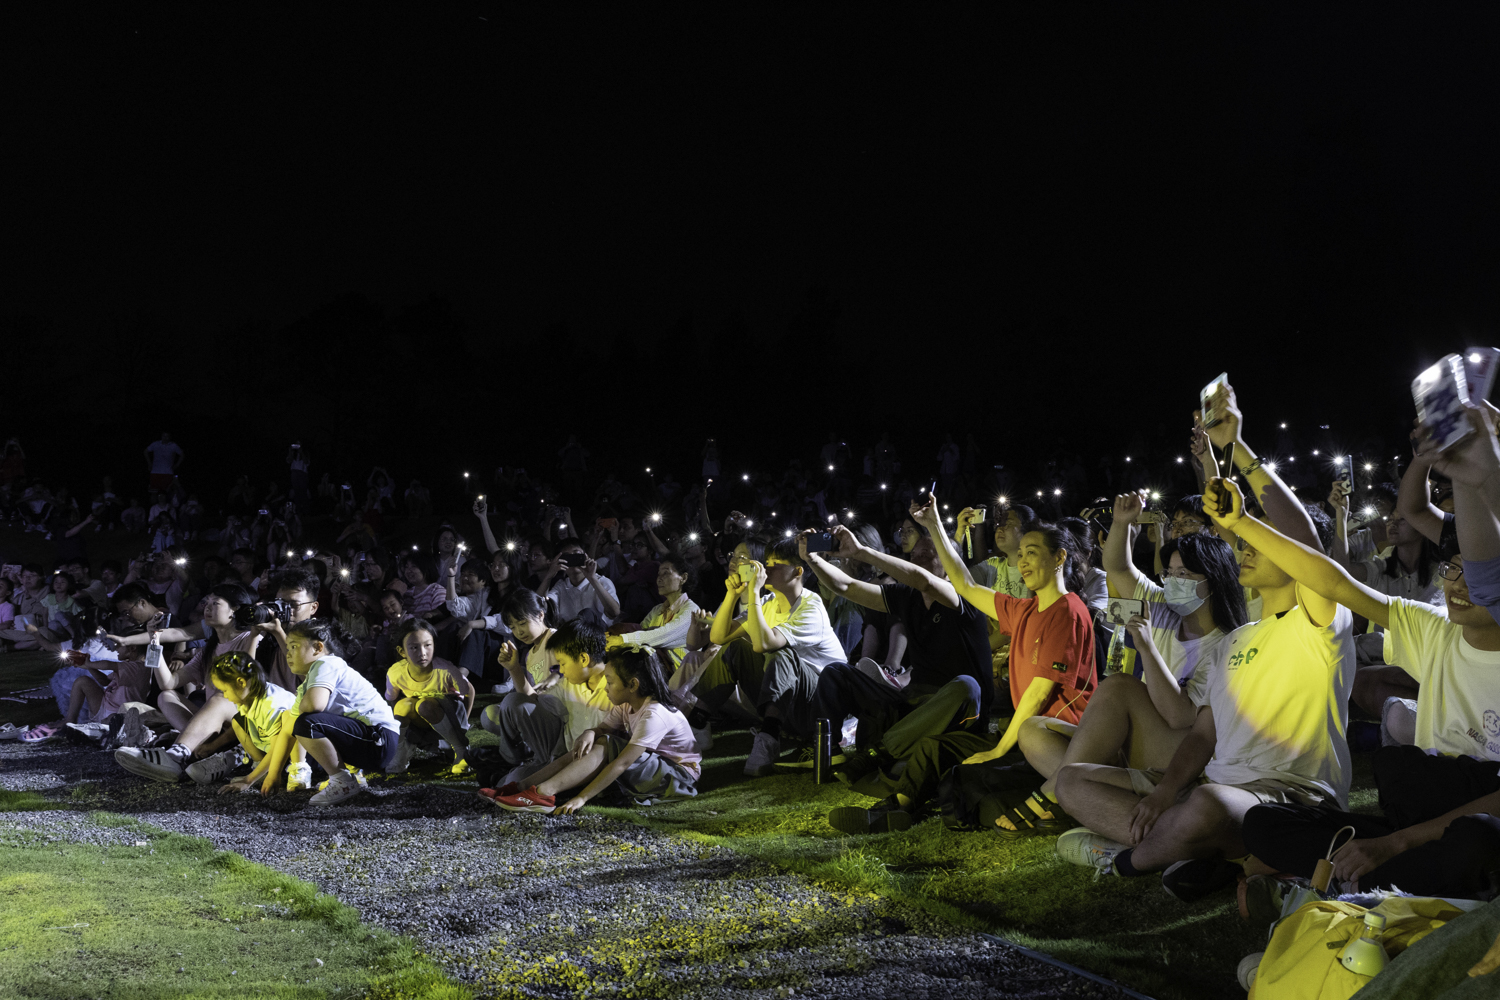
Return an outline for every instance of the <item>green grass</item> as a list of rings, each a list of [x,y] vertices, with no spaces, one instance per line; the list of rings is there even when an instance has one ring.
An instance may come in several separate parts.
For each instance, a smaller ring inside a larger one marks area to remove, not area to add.
[[[107,995],[124,1000],[263,997],[286,998],[359,997],[464,1000],[470,992],[452,984],[406,940],[361,924],[356,912],[307,884],[219,850],[202,839],[167,833],[123,817],[95,814],[94,821],[128,830],[136,846],[97,847],[48,840],[35,832],[0,825],[0,995],[23,1000]]]

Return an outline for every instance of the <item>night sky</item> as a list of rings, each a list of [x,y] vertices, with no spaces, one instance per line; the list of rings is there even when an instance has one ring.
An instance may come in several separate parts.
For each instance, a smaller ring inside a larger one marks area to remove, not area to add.
[[[351,477],[378,457],[400,476],[439,480],[450,465],[547,464],[572,430],[605,468],[649,458],[695,472],[700,440],[716,434],[730,464],[776,464],[785,450],[811,459],[831,427],[862,445],[889,428],[917,470],[947,432],[979,434],[987,459],[1028,468],[1063,450],[1092,459],[1139,435],[1163,452],[1180,448],[1199,386],[1227,369],[1255,431],[1285,419],[1296,429],[1326,424],[1348,444],[1399,437],[1412,416],[1408,383],[1419,368],[1468,343],[1497,343],[1500,189],[1493,177],[1500,109],[1494,23],[1463,7],[1192,10],[1084,5],[934,7],[869,5],[421,6],[202,9],[116,4],[4,22],[6,271],[0,314],[11,398],[0,431],[28,444],[32,472],[93,490],[97,471],[140,471],[139,449],[167,427],[190,453],[183,477],[277,472],[293,436]]]

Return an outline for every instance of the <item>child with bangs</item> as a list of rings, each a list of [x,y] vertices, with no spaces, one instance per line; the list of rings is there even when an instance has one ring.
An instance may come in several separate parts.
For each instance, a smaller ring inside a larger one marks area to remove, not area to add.
[[[455,756],[452,774],[463,774],[471,769],[466,760],[468,742],[466,730],[476,691],[461,669],[435,655],[436,629],[423,618],[412,618],[404,622],[397,638],[397,646],[404,656],[387,670],[385,696],[408,739],[416,732],[430,730],[447,741]]]
[[[644,806],[663,799],[695,796],[701,757],[696,751],[692,729],[677,706],[654,650],[623,647],[606,652],[604,685],[612,707],[598,726],[585,730],[574,743],[572,751],[537,772],[529,788],[499,790],[494,803],[507,810],[563,814],[572,814],[613,785],[636,803]],[[575,794],[560,803],[556,796],[579,788]]]
[[[276,776],[268,774],[271,762],[269,754],[274,742],[288,722],[295,717],[296,695],[268,681],[261,665],[247,652],[233,651],[215,657],[209,672],[210,683],[236,711],[230,723],[241,749],[256,765],[249,774],[230,780],[220,791],[256,792],[258,783],[270,777],[274,785]],[[228,774],[238,766],[238,754],[232,751],[215,755],[188,765],[186,774],[199,784],[207,784]]]

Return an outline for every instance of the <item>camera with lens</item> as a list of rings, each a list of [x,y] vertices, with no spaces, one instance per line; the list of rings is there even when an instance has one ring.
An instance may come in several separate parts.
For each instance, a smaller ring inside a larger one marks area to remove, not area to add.
[[[278,598],[268,601],[242,605],[235,610],[234,615],[236,625],[243,630],[253,626],[268,623],[274,619],[279,621],[284,631],[290,627],[293,609],[292,605]]]

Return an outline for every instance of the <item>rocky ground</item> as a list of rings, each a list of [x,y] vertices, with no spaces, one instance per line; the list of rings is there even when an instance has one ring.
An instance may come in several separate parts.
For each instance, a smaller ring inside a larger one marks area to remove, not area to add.
[[[79,810],[6,813],[0,828],[22,828],[63,839],[102,843],[139,836],[90,822],[87,810],[122,812],[166,830],[203,837],[218,847],[311,882],[359,910],[367,922],[410,936],[480,996],[843,997],[1023,998],[1121,997],[1125,994],[883,897],[816,883],[703,841],[651,831],[622,820],[587,813],[563,818],[502,812],[476,798],[473,784],[437,780],[435,765],[404,781],[380,782],[343,806],[325,810],[307,806],[308,792],[259,798],[185,784],[171,786],[132,778],[96,749],[56,741],[34,746],[0,742],[0,789],[40,791]]]

